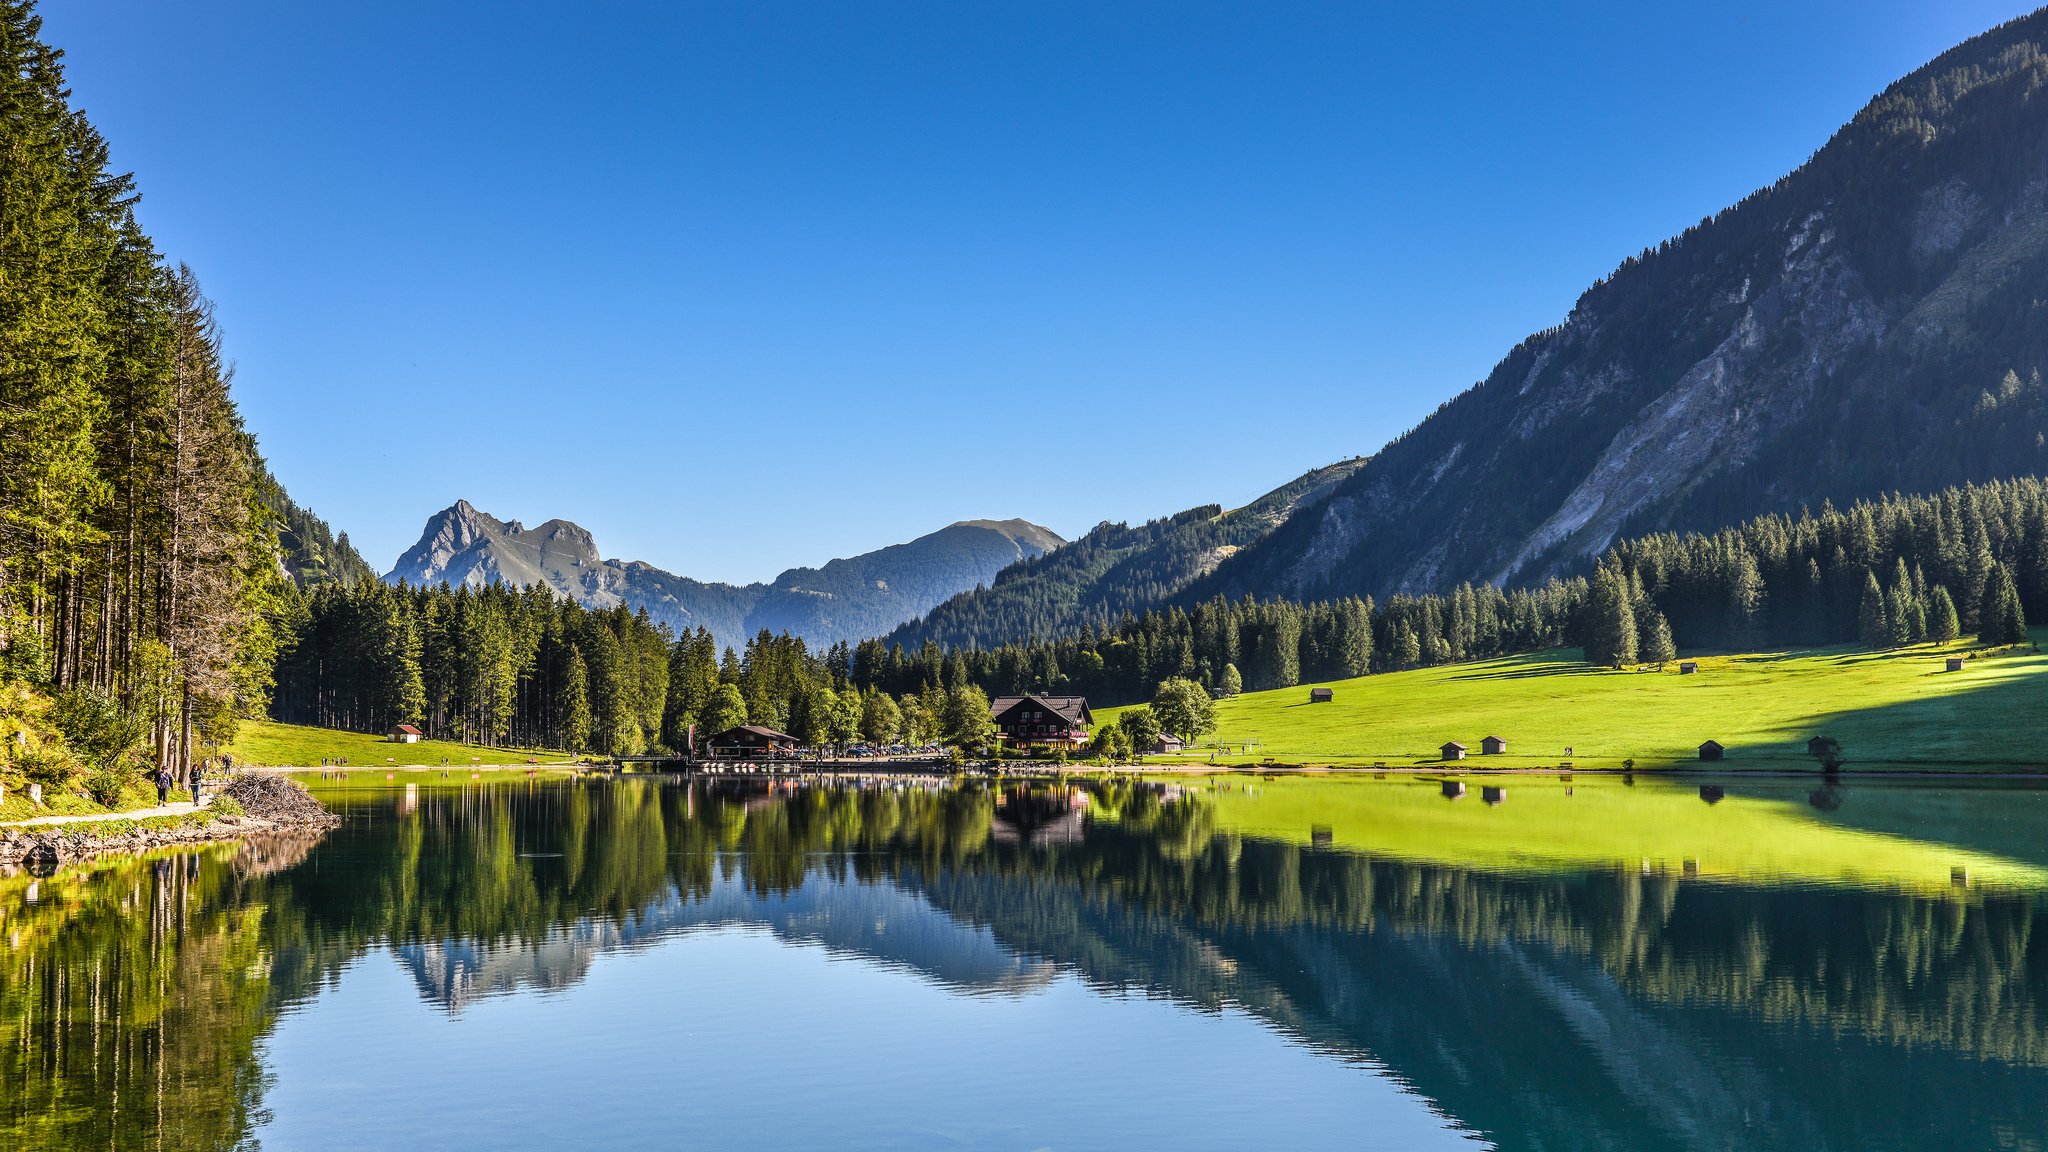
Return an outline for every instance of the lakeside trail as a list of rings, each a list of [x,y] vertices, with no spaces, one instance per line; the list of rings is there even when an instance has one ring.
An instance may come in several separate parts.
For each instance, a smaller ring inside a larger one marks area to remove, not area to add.
[[[0,828],[23,828],[125,820],[136,821],[158,817],[185,816],[204,811],[211,807],[217,793],[207,796],[203,803],[180,802],[126,811],[93,814],[41,816],[19,821],[0,821]]]
[[[292,830],[323,830],[339,822],[303,785],[282,775],[251,774],[241,776],[213,795],[233,797],[242,808],[242,815],[218,815],[211,803],[195,805],[189,802],[119,813],[71,816],[52,815],[0,826],[0,868],[23,864],[39,874],[64,862],[111,852],[135,852],[198,843],[242,839],[264,833]]]

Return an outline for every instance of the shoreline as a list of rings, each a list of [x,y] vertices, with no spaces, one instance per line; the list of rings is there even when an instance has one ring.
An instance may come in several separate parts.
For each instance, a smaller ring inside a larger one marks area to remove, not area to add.
[[[0,827],[0,867],[26,867],[33,871],[63,865],[102,855],[137,854],[164,848],[240,841],[268,833],[330,827],[332,821],[279,821],[247,816],[217,816],[196,820],[192,814],[132,821],[113,819],[93,824]]]
[[[258,775],[240,779],[214,794],[233,798],[243,811],[233,814],[216,812],[211,805],[182,813],[132,817],[116,814],[52,824],[19,824],[0,826],[0,867],[24,866],[37,873],[99,855],[141,853],[163,848],[238,841],[275,832],[326,830],[341,821],[296,781]]]

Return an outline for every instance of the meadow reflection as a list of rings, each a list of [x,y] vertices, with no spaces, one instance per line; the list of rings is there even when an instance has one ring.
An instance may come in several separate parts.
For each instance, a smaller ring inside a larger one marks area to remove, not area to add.
[[[685,787],[646,782],[518,784],[327,793],[348,819],[328,836],[87,863],[48,877],[0,877],[1,1146],[233,1148],[262,1124],[266,1075],[260,1043],[276,1019],[372,950],[390,949],[433,1011],[459,1012],[480,997],[560,992],[588,978],[593,957],[723,926],[753,927],[970,995],[1033,996],[1058,972],[1200,1008],[1238,1006],[1336,1059],[1377,1061],[1461,1122],[1507,1147],[1915,1147],[1905,1137],[1955,1146],[2020,1146],[2048,1131],[2048,961],[2042,892],[2021,886],[1942,888],[1717,878],[1659,866],[1496,869],[1383,855],[1315,835],[1250,835],[1227,801],[1194,789],[1123,780],[1055,786]]]

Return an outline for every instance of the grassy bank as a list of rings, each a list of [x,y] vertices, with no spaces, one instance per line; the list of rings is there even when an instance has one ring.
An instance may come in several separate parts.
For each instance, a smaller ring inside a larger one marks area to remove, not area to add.
[[[1530,768],[1570,761],[1580,768],[1697,766],[1697,747],[1710,738],[1728,746],[1728,768],[1812,769],[1804,742],[1818,733],[1838,739],[1854,769],[1989,770],[2048,768],[2048,657],[2028,649],[1988,654],[1959,645],[1922,645],[1886,653],[1845,647],[1698,658],[1698,675],[1680,675],[1675,664],[1661,671],[1617,671],[1587,667],[1572,649],[1244,695],[1217,703],[1218,730],[1209,740],[1233,746],[1226,763],[1280,762],[1405,767],[1441,767],[1439,745],[1456,740],[1471,747],[1466,767]],[[1495,734],[1509,742],[1506,755],[1480,756],[1480,739]],[[1944,659],[1969,654],[1963,672],[1944,672]],[[1333,701],[1310,704],[1310,688],[1331,687]],[[1211,749],[1203,746],[1180,760],[1207,762]]]
[[[263,721],[244,721],[235,743],[223,750],[241,764],[280,767],[320,767],[324,759],[330,762],[346,757],[354,768],[421,765],[438,767],[445,761],[449,767],[484,765],[523,765],[533,760],[542,763],[565,761],[569,758],[558,752],[494,749],[430,739],[409,745],[394,744],[380,737],[367,734]]]
[[[1486,803],[1475,780],[1458,800],[1445,799],[1435,778],[1397,777],[1382,781],[1349,777],[1283,776],[1271,780],[1234,776],[1182,781],[1212,803],[1218,831],[1307,844],[1327,835],[1329,845],[1416,861],[1510,873],[1646,868],[1763,883],[1835,883],[1942,891],[1953,886],[1953,869],[1963,868],[1974,886],[2048,888],[2048,861],[1995,832],[1947,844],[1900,832],[1897,813],[1962,806],[1978,817],[2018,807],[2030,821],[2041,820],[2048,795],[2037,790],[1925,796],[1924,789],[1888,785],[1840,790],[1825,801],[1838,807],[1819,811],[1807,794],[1812,785],[1728,783],[1716,803],[1704,803],[1697,782],[1647,778],[1628,786],[1617,776],[1500,778],[1503,795],[1495,805]]]

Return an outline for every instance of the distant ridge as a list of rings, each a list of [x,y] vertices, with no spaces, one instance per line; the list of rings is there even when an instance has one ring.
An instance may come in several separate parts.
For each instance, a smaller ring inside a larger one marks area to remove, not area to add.
[[[1073,634],[1089,624],[1105,626],[1127,611],[1138,613],[1172,599],[1238,551],[1257,542],[1302,509],[1314,507],[1367,462],[1355,458],[1315,469],[1235,511],[1208,504],[1140,525],[1103,523],[1081,538],[1004,569],[989,585],[959,594],[888,635],[885,642],[915,649],[930,640],[944,647],[993,647],[1030,638]]]
[[[645,608],[653,619],[679,630],[704,626],[725,646],[738,647],[762,629],[802,636],[813,648],[884,633],[958,593],[990,582],[1001,569],[1064,543],[1056,533],[1022,519],[963,521],[916,539],[813,568],[791,568],[769,583],[742,585],[697,581],[639,562],[604,559],[589,531],[568,520],[552,519],[531,528],[484,513],[464,499],[428,518],[419,540],[402,554],[384,581],[420,585],[546,587],[589,608]]]
[[[1523,340],[1488,376],[1380,451],[1325,499],[1201,578],[1187,595],[1321,597],[1449,590],[1461,581],[1531,583],[1580,567],[1618,538],[1668,530],[1711,530],[1765,513],[2048,471],[2048,140],[2048,9],[1974,38],[1885,89],[1796,171],[1679,236],[1649,248],[1585,291],[1561,325]]]

